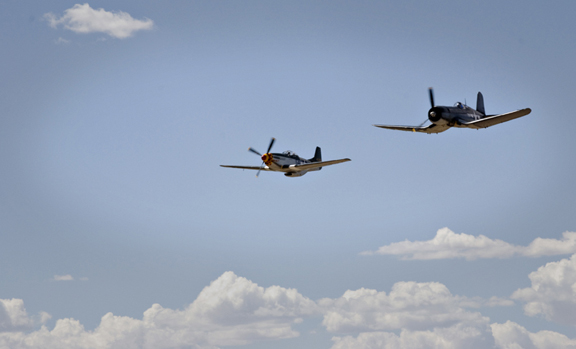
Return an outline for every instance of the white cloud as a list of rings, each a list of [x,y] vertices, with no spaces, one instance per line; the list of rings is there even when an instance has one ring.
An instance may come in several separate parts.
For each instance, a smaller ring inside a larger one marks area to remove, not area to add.
[[[69,274],[65,274],[67,275],[54,275],[53,280],[56,281],[71,281],[75,279]]]
[[[408,349],[429,348],[446,349],[469,348],[485,348],[494,347],[504,349],[546,349],[550,348],[561,349],[576,349],[576,341],[556,332],[550,331],[543,331],[532,333],[516,323],[509,321],[503,324],[494,323],[487,329],[476,327],[466,327],[459,324],[446,328],[437,328],[427,331],[412,331],[402,330],[399,335],[389,332],[368,332],[360,333],[357,337],[349,336],[332,338],[334,344],[331,349],[345,349],[349,348],[360,349]]]
[[[569,348],[574,349],[576,348],[576,340],[570,339],[565,335],[551,331],[540,331],[536,333],[532,333],[528,331],[523,327],[511,321],[507,321],[506,323],[502,324],[495,323],[490,325],[498,348],[513,349],[533,349],[531,348],[540,349],[552,348],[559,349]]]
[[[498,239],[491,239],[483,235],[476,236],[465,234],[456,234],[446,227],[438,230],[434,238],[426,241],[405,241],[383,246],[376,251],[370,251],[362,252],[363,255],[379,254],[384,255],[395,255],[406,260],[424,260],[441,259],[464,258],[468,260],[473,260],[483,258],[508,258],[515,256],[535,257],[576,253],[576,232],[564,232],[562,240],[537,238],[527,246],[517,246]]]
[[[204,288],[195,301],[183,310],[168,309],[156,304],[144,312],[142,320],[108,313],[102,317],[100,325],[93,331],[86,331],[79,321],[72,319],[59,319],[51,332],[44,325],[41,329],[31,333],[13,332],[0,334],[0,347],[19,348],[175,348],[183,347],[202,348],[214,348],[218,346],[248,344],[255,341],[266,339],[292,338],[300,335],[290,327],[305,317],[319,314],[319,309],[315,302],[301,295],[294,289],[288,289],[277,286],[264,288],[231,272],[226,272],[208,286]]]
[[[399,335],[389,332],[368,332],[360,333],[356,338],[352,336],[340,337],[332,337],[334,344],[331,349],[346,349],[350,348],[359,349],[413,349],[426,348],[447,349],[468,348],[472,349],[476,348],[480,349],[494,347],[494,340],[491,335],[488,327],[467,327],[460,324],[445,328],[436,328],[426,331],[414,331],[402,330]]]
[[[516,323],[490,324],[489,318],[467,308],[508,305],[510,301],[493,297],[487,300],[453,295],[445,285],[435,282],[422,283],[410,282],[397,282],[388,293],[364,288],[346,291],[342,296],[334,299],[325,298],[315,302],[292,289],[275,286],[265,288],[227,271],[202,290],[194,302],[181,310],[167,309],[156,303],[145,311],[142,320],[106,313],[97,328],[90,332],[79,321],[71,318],[58,319],[52,331],[45,326],[33,332],[27,332],[37,323],[45,323],[51,316],[45,312],[33,317],[27,316],[22,299],[0,300],[0,348],[28,349],[81,348],[101,349],[126,348],[180,348],[213,349],[223,346],[245,345],[262,340],[271,340],[296,337],[300,334],[292,328],[293,324],[301,322],[304,318],[324,315],[323,324],[329,332],[342,333],[347,336],[333,338],[333,349],[356,348],[482,348],[490,347],[507,348],[574,348],[576,341],[556,332],[546,331],[531,333]],[[354,332],[356,336],[347,335]]]
[[[524,310],[527,315],[532,316],[540,315],[544,316],[547,320],[565,324],[576,325],[576,255],[572,255],[570,259],[563,259],[557,262],[548,263],[529,275],[532,284],[531,287],[517,290],[513,293],[512,298],[527,302],[524,306]]]
[[[70,43],[70,41],[65,39],[61,37],[59,37],[56,41],[55,39],[55,43],[61,45],[66,45]]]
[[[449,327],[459,323],[473,326],[474,327],[488,325],[488,319],[477,312],[465,311],[466,307],[478,307],[482,304],[476,300],[452,295],[445,285],[434,282],[425,283],[407,282],[399,282],[394,284],[390,293],[382,292],[364,288],[354,291],[346,291],[342,297],[335,299],[323,299],[318,302],[325,310],[323,325],[331,332],[355,332],[403,329],[410,330],[423,330],[438,327]]]
[[[22,299],[0,299],[0,332],[4,332],[28,330],[34,326],[35,322],[44,323],[50,318],[49,314],[43,312],[35,316],[36,322],[33,318],[29,317],[24,307],[24,303]]]
[[[149,30],[153,28],[154,24],[151,19],[138,20],[131,17],[128,13],[120,11],[116,12],[108,12],[101,8],[96,10],[91,8],[87,2],[86,4],[76,4],[71,8],[64,11],[64,14],[60,18],[52,13],[47,13],[43,16],[48,22],[51,27],[56,28],[61,24],[66,29],[71,30],[77,33],[104,33],[116,38],[123,39],[132,36],[134,32],[141,30]]]

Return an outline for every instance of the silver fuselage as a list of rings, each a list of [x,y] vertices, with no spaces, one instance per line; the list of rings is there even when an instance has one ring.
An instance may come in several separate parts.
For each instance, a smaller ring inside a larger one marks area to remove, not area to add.
[[[321,169],[321,167],[311,169],[302,171],[296,171],[293,167],[293,165],[309,164],[313,162],[303,158],[302,158],[295,154],[289,151],[282,153],[270,153],[272,156],[272,160],[266,162],[266,166],[271,170],[285,172],[285,175],[289,177],[298,177],[303,175],[310,171],[317,171]]]

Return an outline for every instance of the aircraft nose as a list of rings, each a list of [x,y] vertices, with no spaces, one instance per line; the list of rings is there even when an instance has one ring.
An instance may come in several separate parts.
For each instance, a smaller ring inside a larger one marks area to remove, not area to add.
[[[268,153],[265,153],[261,158],[263,162],[267,165],[270,165],[271,161],[272,163],[273,158],[272,154]]]
[[[435,122],[439,121],[441,119],[441,115],[442,113],[440,109],[435,107],[436,108],[431,108],[428,113],[429,120],[434,123]]]

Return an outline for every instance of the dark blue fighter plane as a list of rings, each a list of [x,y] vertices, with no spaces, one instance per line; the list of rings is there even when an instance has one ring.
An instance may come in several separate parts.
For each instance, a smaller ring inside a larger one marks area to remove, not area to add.
[[[445,131],[451,127],[468,128],[476,129],[485,128],[521,117],[527,115],[531,112],[530,108],[522,109],[503,114],[491,115],[486,115],[484,107],[483,95],[478,91],[476,110],[458,101],[453,107],[443,106],[435,106],[432,87],[429,92],[431,108],[428,112],[428,118],[424,123],[418,126],[373,125],[373,126],[383,128],[397,130],[419,132],[431,134]],[[422,126],[427,120],[431,121],[431,125],[424,127]]]

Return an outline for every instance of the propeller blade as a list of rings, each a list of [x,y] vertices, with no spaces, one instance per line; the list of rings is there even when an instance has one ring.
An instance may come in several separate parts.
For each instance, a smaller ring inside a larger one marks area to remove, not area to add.
[[[429,95],[432,109],[433,108],[435,107],[433,91],[432,87],[430,87],[429,90]]]
[[[269,153],[275,141],[275,138],[272,138],[267,151],[266,153]]]
[[[256,175],[256,177],[258,177],[260,172],[263,168],[264,164],[264,162],[262,162],[262,163],[259,170],[258,171]]]
[[[249,151],[250,151],[260,156],[262,156],[262,154],[261,154],[257,151],[254,149],[250,147],[248,150]]]
[[[429,119],[425,119],[427,120],[423,120],[425,121],[421,123],[418,127],[422,127]]]

